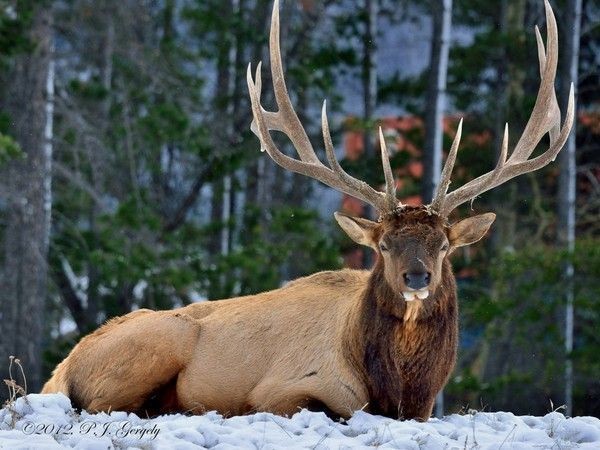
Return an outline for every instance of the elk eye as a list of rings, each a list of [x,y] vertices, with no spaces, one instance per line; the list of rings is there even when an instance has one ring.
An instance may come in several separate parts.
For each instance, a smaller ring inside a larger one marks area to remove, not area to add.
[[[380,242],[379,247],[382,252],[384,252],[388,251],[388,247],[383,243],[381,243]]]
[[[449,247],[448,243],[444,243],[440,250],[441,251],[447,251]]]

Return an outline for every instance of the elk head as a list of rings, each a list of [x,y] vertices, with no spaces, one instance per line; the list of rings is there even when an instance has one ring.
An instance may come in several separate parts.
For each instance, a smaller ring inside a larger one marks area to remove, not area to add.
[[[379,130],[382,163],[386,186],[383,191],[376,190],[345,172],[336,159],[328,124],[325,101],[322,110],[322,129],[325,151],[330,167],[325,166],[318,158],[292,106],[285,83],[279,43],[279,6],[276,0],[273,8],[270,37],[270,60],[275,99],[279,109],[276,113],[267,111],[261,106],[261,63],[257,68],[254,80],[248,66],[247,79],[254,119],[251,130],[260,138],[261,146],[276,163],[285,169],[314,178],[339,191],[364,201],[375,208],[380,216],[377,222],[336,213],[335,218],[346,233],[357,243],[371,247],[379,254],[378,263],[383,271],[388,285],[407,300],[425,299],[440,286],[443,261],[458,247],[474,243],[484,236],[495,218],[495,214],[487,213],[465,219],[450,225],[448,219],[450,213],[460,205],[516,176],[542,168],[554,160],[566,141],[573,123],[574,95],[572,85],[565,120],[561,128],[561,115],[554,90],[558,53],[557,28],[555,18],[549,3],[545,0],[547,27],[547,53],[537,26],[536,33],[541,80],[536,101],[528,122],[512,153],[508,156],[508,125],[506,125],[499,159],[493,170],[448,193],[448,188],[460,141],[462,129],[461,120],[442,172],[440,183],[431,204],[415,207],[404,205],[396,199],[395,184],[383,135]],[[277,149],[269,130],[281,131],[289,137],[300,159],[291,158]],[[529,158],[546,133],[550,138],[549,148],[538,156]]]
[[[483,237],[495,219],[495,214],[489,213],[467,218],[449,227],[442,217],[429,211],[423,207],[405,206],[401,211],[388,215],[377,222],[361,218],[354,218],[341,213],[335,213],[335,218],[344,231],[356,242],[373,248],[378,253],[378,262],[383,265],[385,280],[392,290],[408,301],[427,298],[431,292],[435,292],[441,282],[443,262],[455,248],[476,242]]]

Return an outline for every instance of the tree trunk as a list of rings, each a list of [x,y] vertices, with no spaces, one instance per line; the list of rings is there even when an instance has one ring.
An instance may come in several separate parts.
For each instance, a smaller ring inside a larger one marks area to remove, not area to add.
[[[452,0],[438,0],[432,3],[432,34],[430,64],[427,92],[426,116],[425,121],[426,136],[424,150],[424,175],[422,189],[423,204],[431,201],[438,184],[441,172],[441,168],[443,137],[443,116],[446,105],[446,84],[450,41],[452,6]],[[442,417],[444,413],[444,398],[442,390],[436,397],[435,417]]]
[[[264,154],[258,152],[257,157],[246,165],[245,174],[246,181],[245,196],[246,199],[245,206],[254,207],[260,205],[262,177],[263,173]],[[254,28],[259,35],[266,32],[266,25],[269,17],[270,7],[270,3],[263,0],[256,2],[255,6],[251,13]],[[254,62],[263,59],[263,47],[262,42],[254,41],[250,53],[250,60]],[[268,96],[269,83],[263,83],[263,98]],[[242,125],[249,128],[249,122]]]
[[[378,9],[377,0],[365,0],[365,32],[363,36],[363,50],[362,73],[364,104],[364,120],[366,128],[364,132],[364,151],[366,155],[370,155],[373,149],[370,126],[369,125],[372,121],[377,102],[377,69],[376,54],[377,19]]]
[[[111,90],[113,79],[113,61],[115,36],[114,17],[117,9],[107,6],[101,11],[105,21],[104,36],[102,44],[102,57],[101,78],[102,86],[106,93],[105,99],[101,102],[100,109],[103,136],[109,136],[111,99]],[[98,326],[100,307],[100,273],[93,260],[88,258],[88,273],[87,304],[85,309],[87,321],[86,328],[80,332],[85,333]],[[97,202],[90,202],[89,219],[91,248],[98,248],[99,239],[97,220],[99,213]],[[97,192],[102,192],[101,180],[100,176],[93,176],[92,181]],[[99,167],[95,172],[101,173]],[[136,188],[132,186],[134,193]]]
[[[559,155],[560,172],[559,181],[558,216],[558,227],[557,231],[559,243],[570,253],[574,252],[575,240],[576,161],[576,124],[566,143],[565,147]],[[563,30],[565,30],[563,41],[561,72],[560,96],[563,110],[565,112],[571,83],[576,87],[578,79],[579,45],[582,4],[582,0],[568,0],[567,4]],[[565,351],[566,355],[564,372],[566,415],[571,416],[573,412],[572,390],[573,386],[573,366],[571,356],[573,347],[574,309],[573,305],[574,293],[574,267],[569,258],[563,271],[565,278],[564,286],[566,303],[565,312]]]
[[[426,117],[425,122],[426,136],[424,150],[424,176],[422,190],[423,203],[430,202],[439,182],[441,171],[443,136],[443,116],[446,103],[446,84],[448,65],[448,56],[450,43],[452,0],[438,0],[433,3],[433,23],[430,64],[427,93]]]
[[[495,66],[495,73],[494,100],[493,107],[495,136],[494,145],[495,153],[494,164],[500,155],[504,129],[509,113],[511,99],[521,96],[524,77],[523,69],[512,64],[510,58],[510,49],[505,42],[501,47]],[[493,190],[491,194],[497,217],[490,244],[493,253],[498,254],[513,248],[516,234],[516,202],[517,186],[514,182],[500,186]],[[481,359],[482,372],[486,377],[495,376],[505,376],[509,369],[505,362],[510,352],[511,324],[505,321],[497,321],[490,325],[498,330],[493,342],[489,344],[496,351],[484,353]],[[519,33],[524,27],[525,13],[525,0],[500,0],[498,7],[499,22],[496,27],[497,34],[506,42],[508,36]],[[501,288],[496,281],[492,287],[491,295],[494,299],[498,299]],[[510,394],[509,387],[504,387],[500,396],[506,396]]]
[[[369,156],[373,154],[372,128],[377,101],[377,48],[376,44],[377,32],[378,0],[365,0],[364,6],[365,28],[363,40],[362,76],[363,90],[364,114],[363,119],[365,128],[363,132],[363,149],[364,155]],[[373,263],[373,257],[370,251],[363,251],[363,268],[370,268]],[[376,214],[372,207],[365,205],[364,216],[367,218],[373,218]]]
[[[231,111],[227,109],[230,102],[229,96],[231,84],[231,58],[232,46],[230,40],[223,37],[227,34],[224,30],[222,42],[218,47],[215,96],[213,100],[214,115],[213,120],[215,125],[214,134],[214,147],[222,159],[227,157],[223,148],[227,148],[228,127],[223,123],[222,116],[230,117]],[[222,223],[222,229],[212,237],[209,247],[210,254],[217,255],[222,253],[224,239],[228,239],[228,232],[227,225],[221,222],[228,216],[229,206],[228,183],[227,176],[214,180],[212,188],[211,213],[211,220],[215,223]],[[231,21],[233,10],[233,0],[228,0],[222,3],[219,13],[224,23]]]
[[[11,132],[26,155],[26,160],[10,162],[5,178],[7,182],[7,213],[4,240],[4,268],[2,279],[2,299],[0,303],[0,366],[5,379],[9,355],[20,358],[25,370],[29,391],[38,391],[42,381],[42,342],[47,282],[47,259],[49,243],[51,203],[51,165],[52,155],[54,66],[53,61],[52,13],[50,8],[40,7],[34,11],[30,34],[34,47],[30,55],[17,56],[8,91],[7,111],[11,120]]]
[[[500,154],[505,125],[509,116],[511,102],[523,96],[522,86],[524,85],[525,75],[523,68],[512,63],[510,57],[510,48],[504,43],[495,67],[496,75],[496,81],[494,101],[495,121],[495,139],[494,143],[495,153],[494,164]],[[492,193],[493,198],[492,202],[496,205],[497,216],[494,233],[492,234],[491,245],[495,252],[498,252],[513,248],[517,229],[517,220],[515,199],[518,191],[517,186],[518,181],[498,187]],[[524,26],[526,6],[526,0],[501,0],[499,7],[499,22],[497,28],[498,34],[504,38],[513,37],[522,32]],[[514,111],[510,111],[512,117]]]

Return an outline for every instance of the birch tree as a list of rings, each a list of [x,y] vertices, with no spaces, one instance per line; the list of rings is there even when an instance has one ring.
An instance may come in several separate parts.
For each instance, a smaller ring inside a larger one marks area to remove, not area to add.
[[[370,124],[374,117],[374,113],[377,103],[377,65],[376,58],[377,54],[376,47],[378,6],[378,0],[365,0],[364,8],[365,24],[363,39],[362,72],[364,116],[363,117],[366,128],[364,135],[364,152],[369,156],[372,152],[372,143],[371,136],[369,132]]]
[[[373,154],[372,129],[374,115],[377,104],[377,49],[376,45],[377,31],[378,0],[364,0],[364,26],[362,56],[363,113],[364,128],[363,139],[363,151],[365,156],[369,157]],[[363,265],[366,269],[372,265],[372,256],[370,252],[363,252]],[[368,205],[365,206],[367,218],[374,216],[374,212]]]
[[[436,0],[432,5],[432,33],[430,65],[427,90],[426,116],[425,120],[426,136],[424,148],[424,174],[422,190],[423,203],[430,202],[438,183],[441,170],[443,135],[443,117],[446,104],[446,84],[448,68],[448,58],[450,43],[452,0]]]
[[[570,254],[574,251],[575,243],[576,153],[576,123],[565,146],[559,155],[560,173],[559,179],[558,218],[558,241]],[[560,95],[563,108],[567,104],[571,82],[577,87],[582,0],[567,0],[564,19],[561,76]],[[573,388],[573,363],[571,357],[573,346],[574,312],[573,300],[574,296],[574,267],[569,257],[563,272],[564,276],[565,318],[564,324],[565,346],[566,360],[565,358],[564,377],[565,388],[564,399],[566,408],[565,415],[572,416],[573,406],[572,394]]]
[[[424,204],[430,202],[439,181],[441,170],[443,135],[443,117],[446,106],[446,86],[450,40],[452,5],[452,0],[436,0],[431,4],[432,12],[432,32],[430,66],[428,79],[426,113],[425,121],[426,135],[424,150],[424,174],[422,188],[422,196]],[[435,415],[442,418],[444,410],[442,390],[437,396]]]

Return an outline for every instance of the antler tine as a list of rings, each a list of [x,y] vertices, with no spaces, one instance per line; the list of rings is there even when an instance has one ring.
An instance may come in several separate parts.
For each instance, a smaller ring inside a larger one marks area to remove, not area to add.
[[[501,150],[498,161],[491,178],[494,181],[499,177],[507,161],[508,149],[509,134],[508,123],[505,123],[503,138],[501,146]]]
[[[554,109],[553,113],[556,118],[553,125],[550,129],[549,134],[551,143],[554,142],[560,131],[560,118],[561,114],[556,99],[556,95],[554,90],[554,86],[552,86],[552,104],[554,105]],[[538,27],[536,24],[535,29],[536,41],[537,47],[539,64],[540,72],[540,77],[543,77],[546,65],[546,54],[543,41]]]
[[[308,162],[318,163],[318,159],[306,133],[292,105],[287,89],[284,76],[280,45],[279,0],[275,0],[273,6],[271,21],[271,26],[269,43],[270,53],[270,63],[275,97],[282,123],[289,137],[302,160]]]
[[[251,103],[254,119],[253,130],[257,135],[261,143],[261,149],[266,150],[270,157],[278,164],[290,170],[300,173],[306,172],[310,166],[302,165],[300,161],[294,159],[282,153],[276,146],[269,132],[269,129],[275,129],[283,131],[279,126],[279,118],[277,114],[266,111],[261,107],[258,89],[261,83],[260,78],[260,73],[257,73],[257,79],[255,83],[252,79],[251,68],[249,65],[247,72],[247,82],[250,95]],[[319,172],[321,168],[317,165],[314,165],[313,170]]]
[[[543,136],[553,128],[560,127],[560,110],[557,103],[554,85],[558,60],[558,36],[556,20],[548,0],[544,0],[547,30],[547,51],[544,53],[544,45],[539,30],[536,34],[538,53],[544,55],[539,59],[541,81],[534,107],[521,137],[516,145],[511,157],[522,158],[528,158],[532,153]]]
[[[247,71],[247,81],[254,119],[251,126],[252,131],[258,136],[261,146],[276,163],[285,169],[311,177],[335,189],[357,198],[371,205],[383,214],[390,210],[392,204],[397,205],[385,193],[377,191],[364,182],[352,177],[343,170],[335,157],[324,104],[323,109],[323,137],[327,155],[331,168],[326,167],[317,157],[305,131],[294,110],[285,83],[279,41],[279,1],[274,0],[270,37],[270,46],[271,68],[275,97],[279,110],[275,112],[265,111],[260,102],[262,82],[259,64],[253,81],[250,64]],[[279,130],[289,137],[301,160],[289,157],[280,151],[275,144],[270,134],[270,130]]]
[[[395,183],[389,159],[389,156],[381,126],[379,128],[379,135],[381,154],[382,165],[384,174],[386,187],[385,186],[386,200],[388,204],[388,209],[392,210],[403,205],[397,201]]]
[[[326,106],[326,100],[324,100],[322,108],[322,132],[324,144],[328,161],[331,168],[345,184],[352,187],[358,191],[362,192],[370,199],[365,201],[381,211],[384,211],[386,207],[382,197],[382,193],[374,190],[366,183],[351,176],[343,169],[336,158],[327,117]]]
[[[262,80],[261,76],[262,62],[259,62],[256,69],[255,76],[255,82],[252,81],[251,70],[251,64],[248,65],[247,72],[247,81],[249,89],[252,83],[253,88],[256,92],[256,97],[260,100],[262,88]],[[263,120],[267,122],[269,129],[280,131],[285,131],[280,124],[277,113],[264,110],[260,104],[259,100],[259,105],[263,116],[264,116]],[[251,131],[259,138],[258,125],[256,119],[254,117],[251,126]],[[265,151],[265,149],[262,145],[262,140],[260,140],[261,144],[261,151]]]
[[[574,117],[574,91],[571,85],[566,116],[561,129],[560,122],[560,112],[554,87],[558,57],[558,42],[556,21],[551,7],[547,0],[544,0],[547,23],[547,52],[544,46],[539,31],[536,27],[536,36],[541,78],[537,99],[524,131],[513,152],[508,159],[508,130],[507,125],[505,128],[500,157],[494,170],[478,177],[463,186],[448,194],[436,204],[436,211],[445,216],[461,204],[519,175],[540,169],[554,160],[564,144],[571,130]],[[550,133],[550,146],[545,152],[535,158],[529,159],[531,155],[542,138],[546,133]]]
[[[536,40],[538,56],[539,65],[540,73],[540,77],[543,77],[546,64],[546,53],[541,34],[537,25],[536,24],[534,28],[535,32]]]
[[[451,176],[456,159],[462,133],[463,119],[461,118],[458,125],[455,137],[454,139],[443,169],[435,196],[431,204],[432,209],[439,210],[445,197],[451,181]]]

